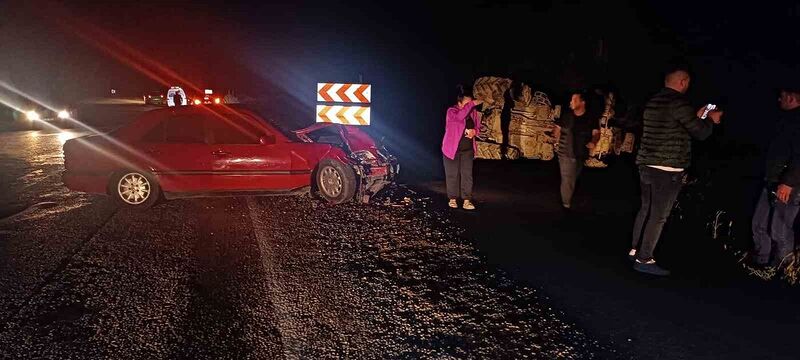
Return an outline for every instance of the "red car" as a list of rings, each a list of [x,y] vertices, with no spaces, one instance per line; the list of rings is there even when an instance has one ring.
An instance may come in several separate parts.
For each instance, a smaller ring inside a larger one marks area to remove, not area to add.
[[[123,206],[142,209],[152,206],[161,198],[171,198],[245,194],[256,195],[296,194],[314,191],[331,203],[341,203],[355,199],[364,202],[392,181],[399,170],[396,160],[358,127],[329,124],[318,124],[296,131],[285,131],[245,107],[230,105],[206,106],[188,106],[155,110],[145,113],[131,123],[109,134],[87,136],[69,140],[63,145],[65,164],[64,183],[71,190],[108,194]]]

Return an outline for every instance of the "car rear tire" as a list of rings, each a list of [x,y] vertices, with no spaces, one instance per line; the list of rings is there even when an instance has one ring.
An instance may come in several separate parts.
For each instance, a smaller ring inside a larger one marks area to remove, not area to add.
[[[314,174],[316,188],[320,196],[331,204],[338,204],[352,200],[356,190],[356,179],[354,171],[348,166],[339,161],[329,159],[325,159],[320,162]]]
[[[114,201],[119,207],[137,210],[144,210],[150,208],[158,201],[161,194],[160,186],[152,175],[146,172],[131,170],[116,172],[109,184],[109,195],[113,197]]]

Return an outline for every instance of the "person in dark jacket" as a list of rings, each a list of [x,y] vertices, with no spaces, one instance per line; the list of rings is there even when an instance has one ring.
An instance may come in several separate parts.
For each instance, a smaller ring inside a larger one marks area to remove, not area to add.
[[[689,73],[684,70],[675,70],[665,75],[665,86],[646,103],[643,115],[643,133],[636,162],[639,167],[641,192],[641,206],[634,223],[632,247],[628,254],[634,261],[634,270],[655,275],[666,276],[670,272],[657,265],[652,256],[662,230],[682,186],[685,173],[690,164],[692,139],[703,140],[712,134],[713,124],[718,124],[722,115],[722,111],[711,111],[706,119],[700,119],[705,107],[694,112],[685,94],[689,87],[690,79]]]
[[[577,179],[589,154],[589,148],[595,144],[592,140],[593,130],[599,128],[598,119],[587,112],[587,101],[585,93],[577,91],[572,93],[569,106],[570,110],[558,120],[554,129],[553,137],[558,139],[557,153],[558,157],[561,179],[560,191],[561,195],[562,207],[566,210],[570,209]]]
[[[783,113],[776,125],[776,132],[767,152],[765,184],[752,219],[752,227],[754,246],[753,264],[757,267],[781,267],[788,264],[794,247],[794,239],[793,224],[800,208],[800,196],[798,195],[800,182],[800,89],[782,90],[778,99]],[[770,223],[770,212],[772,212],[772,219]]]

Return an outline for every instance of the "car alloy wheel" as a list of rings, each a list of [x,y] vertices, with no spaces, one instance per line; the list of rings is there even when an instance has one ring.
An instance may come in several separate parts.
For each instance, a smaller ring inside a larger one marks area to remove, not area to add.
[[[334,167],[330,166],[325,166],[321,171],[321,179],[320,183],[321,189],[326,195],[332,198],[338,197],[342,193],[343,183],[341,174]]]
[[[117,190],[119,197],[128,204],[137,205],[144,203],[150,197],[152,188],[149,181],[144,175],[137,173],[128,173],[121,177],[118,183]]]

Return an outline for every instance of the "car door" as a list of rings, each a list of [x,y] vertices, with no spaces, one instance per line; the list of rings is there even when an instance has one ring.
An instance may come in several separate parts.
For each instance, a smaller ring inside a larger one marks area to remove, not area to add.
[[[214,190],[215,186],[213,177],[211,147],[206,142],[205,130],[202,116],[189,112],[179,112],[168,115],[141,138],[137,147],[142,150],[147,157],[163,191],[168,192],[202,192]]]
[[[214,173],[223,188],[230,191],[277,191],[290,190],[298,187],[292,179],[291,160],[288,149],[283,144],[275,142],[275,136],[253,119],[240,113],[224,112],[215,111],[213,115],[206,115],[206,125],[208,132],[208,141],[212,148],[212,165]]]

